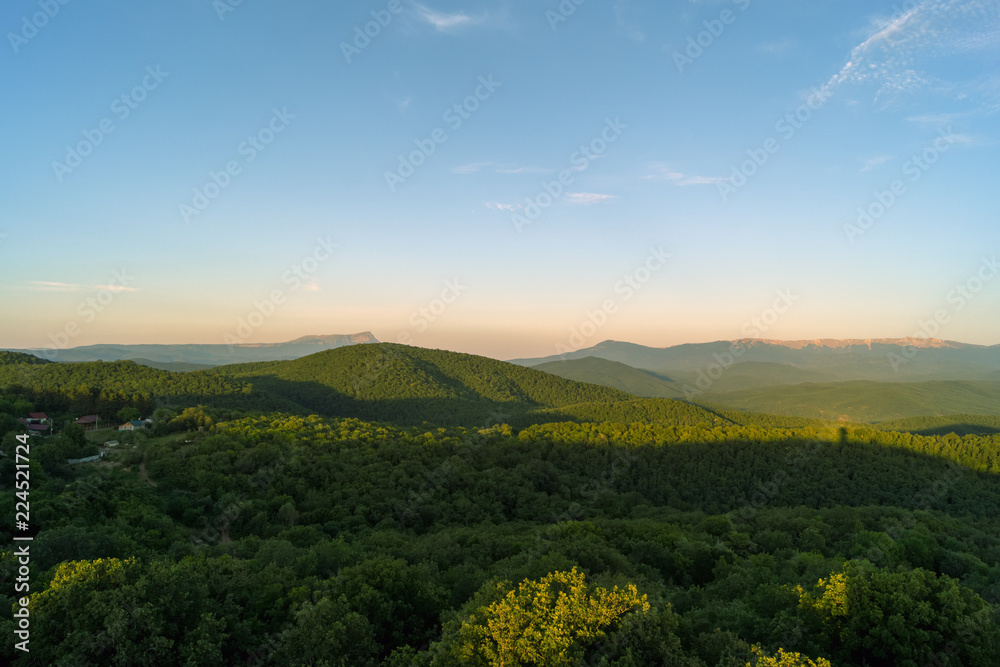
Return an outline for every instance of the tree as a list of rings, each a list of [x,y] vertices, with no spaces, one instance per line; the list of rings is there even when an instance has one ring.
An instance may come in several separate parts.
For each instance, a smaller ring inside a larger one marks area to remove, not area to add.
[[[828,655],[851,664],[888,664],[912,666],[924,665],[931,655],[947,655],[957,658],[960,664],[974,666],[995,664],[995,652],[1000,646],[1000,632],[992,619],[991,606],[974,592],[951,578],[921,569],[891,571],[877,568],[867,561],[847,561],[843,571],[820,581],[813,593],[798,587],[800,609],[806,622],[827,639]]]
[[[211,418],[206,414],[203,406],[186,408],[176,417],[171,422],[172,425],[177,425],[181,430],[192,431],[210,427],[213,423]]]
[[[64,428],[60,434],[62,438],[76,447],[81,448],[87,445],[86,432],[79,424],[69,424]]]
[[[525,579],[516,590],[511,590],[500,600],[479,611],[462,624],[454,651],[462,661],[494,667],[509,667],[517,665],[564,666],[579,664],[585,648],[606,636],[606,630],[617,623],[624,615],[634,610],[645,614],[650,608],[646,595],[639,595],[635,585],[630,583],[623,592],[616,585],[612,591],[599,587],[588,589],[584,574],[574,569],[554,572],[537,581]],[[498,584],[498,590],[506,589],[506,584]]]
[[[142,416],[139,410],[130,406],[120,408],[116,414],[119,423],[123,423],[138,419]]]
[[[831,662],[824,658],[811,659],[795,652],[786,652],[780,648],[776,655],[770,656],[758,645],[754,645],[752,649],[753,659],[746,663],[746,667],[831,667]]]
[[[9,432],[18,430],[19,424],[13,416],[5,413],[0,413],[0,437]]]

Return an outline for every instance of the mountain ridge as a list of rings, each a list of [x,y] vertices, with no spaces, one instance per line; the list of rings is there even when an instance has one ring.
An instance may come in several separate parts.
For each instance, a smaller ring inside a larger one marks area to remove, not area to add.
[[[195,364],[215,366],[249,362],[290,360],[300,358],[324,350],[350,345],[380,343],[370,331],[351,334],[307,335],[290,341],[275,343],[199,344],[99,344],[54,350],[50,348],[16,349],[10,348],[8,351],[32,355],[53,361],[66,362],[141,360],[162,364]]]
[[[940,339],[910,338],[828,339],[789,341],[749,338],[701,343],[689,343],[659,348],[611,340],[605,340],[593,346],[562,354],[533,358],[509,359],[511,363],[532,367],[543,364],[594,357],[620,363],[642,370],[668,374],[692,373],[714,375],[716,379],[728,369],[740,363],[750,361],[786,364],[800,369],[829,374],[831,380],[902,381],[916,379],[954,379],[977,380],[988,374],[1000,371],[1000,345],[978,345]]]

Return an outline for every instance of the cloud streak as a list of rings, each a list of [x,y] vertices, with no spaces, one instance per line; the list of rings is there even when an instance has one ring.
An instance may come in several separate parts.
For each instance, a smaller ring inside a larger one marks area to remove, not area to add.
[[[528,173],[532,174],[543,173],[550,173],[553,169],[531,166],[523,166],[525,167],[509,168],[500,168],[496,169],[496,173],[507,174],[524,174]]]
[[[590,205],[608,202],[617,199],[617,196],[607,194],[593,193],[567,193],[565,196],[567,202],[579,205]]]
[[[713,185],[729,180],[725,177],[702,176],[686,174],[675,170],[666,164],[658,163],[649,166],[649,172],[644,178],[648,180],[660,180],[669,182],[682,187],[698,185]]]
[[[1000,52],[1000,5],[993,0],[925,0],[920,3],[891,17],[876,19],[868,36],[852,50],[846,64],[824,84],[822,92],[829,93],[844,85],[866,86],[875,88],[874,101],[884,107],[890,106],[903,96],[920,92],[928,92],[950,97],[977,97],[982,101],[984,94],[975,94],[976,82],[951,82],[929,73],[931,69],[940,70],[939,62],[951,56],[975,52]]]
[[[140,288],[129,287],[118,284],[96,285],[86,285],[49,281],[29,281],[26,288],[32,291],[59,292],[77,292],[99,290],[105,290],[113,292],[137,292]]]
[[[862,160],[863,165],[860,172],[867,172],[874,168],[892,160],[895,156],[887,155],[878,155],[880,156],[875,156]]]
[[[476,25],[485,22],[485,17],[471,17],[463,12],[453,13],[448,13],[438,12],[418,3],[414,3],[417,15],[420,19],[434,27],[437,31],[446,32],[465,26]]]
[[[535,166],[505,167],[495,166],[494,162],[476,162],[452,168],[452,172],[458,174],[470,174],[479,172],[488,167],[494,167],[493,173],[514,175],[521,174],[537,174],[552,173],[553,169]]]

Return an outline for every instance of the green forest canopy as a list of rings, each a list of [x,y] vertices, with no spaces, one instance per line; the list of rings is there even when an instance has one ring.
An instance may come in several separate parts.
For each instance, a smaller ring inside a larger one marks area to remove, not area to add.
[[[86,385],[90,399],[172,401],[175,409],[159,412],[152,437],[97,464],[66,466],[68,454],[89,446],[74,430],[32,445],[32,522],[39,530],[32,547],[32,652],[20,655],[4,644],[4,658],[20,664],[303,665],[418,665],[497,664],[500,654],[540,664],[740,666],[751,664],[993,665],[1000,643],[1000,435],[911,432],[703,408],[669,400],[647,400],[458,355],[396,347],[271,365],[257,364],[177,374],[120,363],[0,367],[0,405],[56,411],[67,400],[84,400],[66,389]],[[14,525],[13,461],[0,458],[5,526]],[[504,644],[523,634],[481,628],[537,628],[537,643]],[[371,417],[411,405],[415,414],[392,422]],[[0,564],[9,582],[17,565],[8,548]],[[206,408],[181,411],[185,400],[203,400]],[[534,608],[517,591],[542,595]],[[309,415],[311,402],[332,409]],[[350,398],[325,404],[332,391]]]

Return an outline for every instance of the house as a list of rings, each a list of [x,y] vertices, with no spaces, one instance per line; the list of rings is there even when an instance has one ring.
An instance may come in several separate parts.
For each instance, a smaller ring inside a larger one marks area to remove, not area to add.
[[[85,429],[89,429],[96,428],[98,424],[99,420],[98,415],[88,415],[79,418],[72,423],[82,426]]]
[[[119,446],[119,441],[115,440],[109,440],[104,443],[104,446],[110,448]]]
[[[46,434],[50,431],[51,427],[50,425],[45,423],[40,419],[34,418],[33,415],[44,415],[44,413],[31,413],[27,419],[23,418],[18,418],[16,421],[23,426],[25,430],[32,434],[40,435],[42,434]]]
[[[42,412],[36,413],[29,413],[28,417],[29,421],[46,422],[49,418],[46,413]]]
[[[133,420],[119,426],[119,431],[130,431],[146,429],[147,425],[146,421],[138,420]]]

